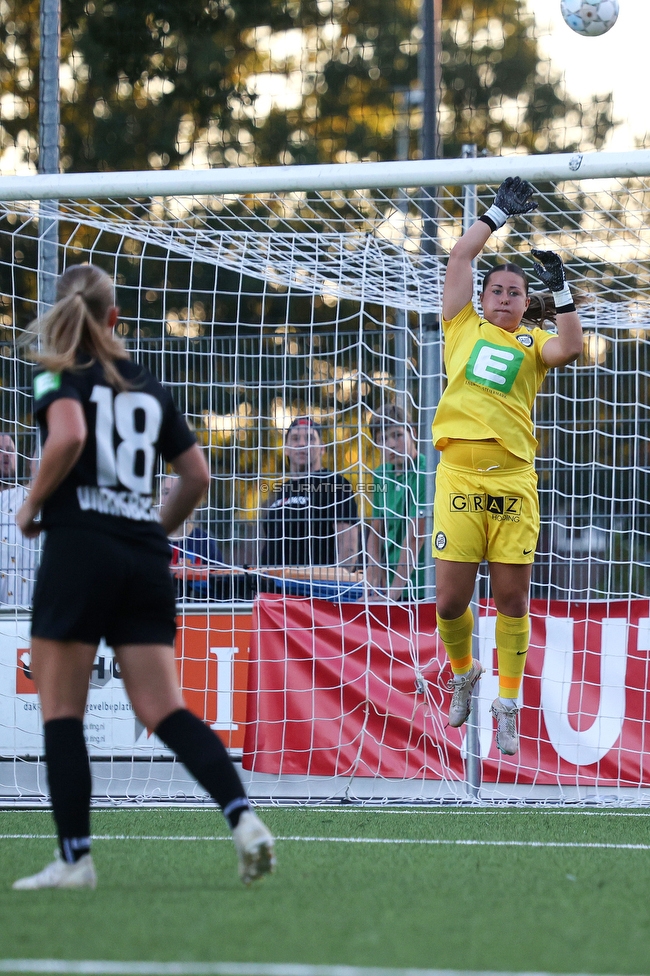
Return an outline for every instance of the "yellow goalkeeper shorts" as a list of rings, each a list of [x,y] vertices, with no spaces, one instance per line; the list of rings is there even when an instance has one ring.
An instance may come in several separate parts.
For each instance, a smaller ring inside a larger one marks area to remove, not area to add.
[[[495,441],[452,441],[444,448],[436,476],[432,549],[434,557],[456,562],[479,563],[483,561],[510,564],[528,564],[533,562],[540,528],[539,501],[537,491],[537,477],[534,466],[509,453]]]

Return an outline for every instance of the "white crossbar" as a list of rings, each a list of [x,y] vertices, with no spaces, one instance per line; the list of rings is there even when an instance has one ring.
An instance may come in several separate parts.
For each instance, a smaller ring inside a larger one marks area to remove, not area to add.
[[[342,190],[449,185],[498,184],[508,176],[518,175],[531,181],[650,177],[650,149],[618,153],[608,152],[520,155],[471,159],[398,161],[392,162],[233,168],[204,170],[158,171],[18,176],[0,178],[0,201],[62,199],[115,198]]]

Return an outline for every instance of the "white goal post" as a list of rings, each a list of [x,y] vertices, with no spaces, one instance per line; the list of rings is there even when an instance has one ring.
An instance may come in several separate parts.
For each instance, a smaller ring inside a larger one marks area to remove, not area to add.
[[[566,153],[454,159],[256,167],[199,170],[151,171],[1,177],[0,192],[4,201],[153,197],[169,196],[346,191],[426,186],[497,185],[514,172],[525,179],[557,182],[568,180],[650,177],[650,150],[640,149],[628,152],[610,152]]]
[[[15,471],[0,490],[0,803],[43,803],[46,792],[39,708],[29,669],[29,599],[38,556],[12,532],[9,493],[24,489],[39,450],[31,408],[30,367],[14,340],[47,300],[54,276],[70,264],[94,261],[115,277],[122,314],[119,329],[130,351],[169,385],[208,455],[213,484],[182,540],[173,540],[179,623],[178,664],[188,705],[224,737],[254,798],[273,801],[650,803],[650,253],[650,150],[623,152],[217,170],[9,177],[0,179],[0,431],[11,436],[16,449]],[[478,589],[476,652],[486,668],[471,726],[460,731],[446,727],[448,669],[435,632],[435,585],[429,542],[436,459],[430,440],[430,423],[444,382],[439,318],[446,255],[468,221],[490,203],[501,180],[517,174],[534,183],[540,207],[494,234],[477,264],[477,279],[497,261],[514,260],[531,271],[530,247],[556,249],[565,263],[586,332],[579,363],[550,373],[535,404],[542,529],[532,585],[532,638],[522,696],[520,753],[509,760],[494,751],[489,704],[495,695],[494,614],[484,573]],[[285,470],[283,442],[292,419],[308,414],[320,425],[326,467],[349,480],[357,512],[355,557],[343,566],[284,568],[265,565],[264,513]],[[98,650],[85,725],[97,803],[117,800],[204,801],[201,791],[131,712],[109,647]],[[371,585],[369,534],[380,522],[377,499],[387,484],[373,431],[388,407],[402,410],[416,443],[411,505],[402,514],[418,545],[405,556],[409,579],[400,601]]]

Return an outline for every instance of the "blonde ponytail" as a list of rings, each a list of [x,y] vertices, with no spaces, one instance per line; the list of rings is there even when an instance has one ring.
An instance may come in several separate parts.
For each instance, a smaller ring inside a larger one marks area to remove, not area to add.
[[[107,317],[115,302],[113,283],[107,274],[93,265],[76,265],[68,268],[58,281],[55,305],[43,316],[31,323],[21,341],[27,344],[39,337],[41,341],[41,348],[31,352],[31,358],[52,372],[73,371],[98,362],[102,365],[107,382],[114,388],[120,390],[130,389],[131,385],[125,380],[115,366],[115,360],[128,359],[129,355],[122,342],[106,324]],[[90,363],[80,365],[77,358],[80,351],[90,356]]]

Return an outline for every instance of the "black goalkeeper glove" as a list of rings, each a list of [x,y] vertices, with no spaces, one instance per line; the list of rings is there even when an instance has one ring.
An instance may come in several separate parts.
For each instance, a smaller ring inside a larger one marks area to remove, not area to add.
[[[553,294],[557,312],[567,312],[575,310],[575,305],[566,278],[564,266],[559,256],[551,251],[532,249],[531,253],[538,263],[533,263],[533,271],[550,290]]]
[[[532,197],[534,189],[530,183],[518,177],[507,177],[497,191],[493,204],[480,219],[488,224],[493,231],[501,227],[510,216],[529,213],[537,208],[538,204]]]

